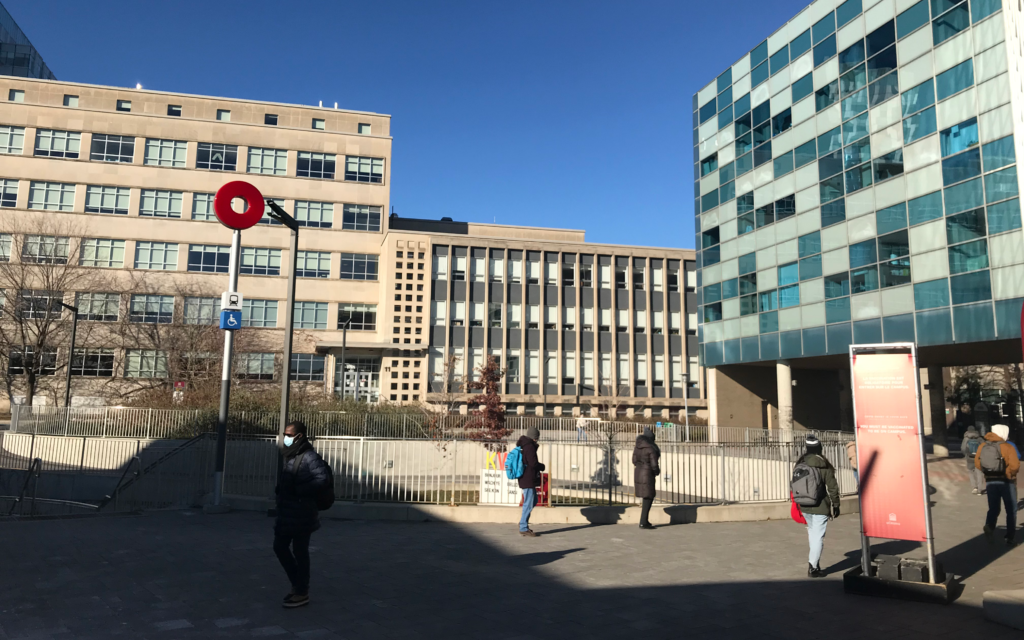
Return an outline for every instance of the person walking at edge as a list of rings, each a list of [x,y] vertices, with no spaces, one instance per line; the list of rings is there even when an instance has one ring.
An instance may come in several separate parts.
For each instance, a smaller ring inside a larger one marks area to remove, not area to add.
[[[797,461],[796,466],[803,464],[817,470],[824,486],[824,490],[819,489],[820,501],[814,506],[799,505],[806,520],[809,545],[808,568],[808,577],[817,578],[827,575],[820,569],[820,560],[823,549],[823,542],[829,520],[840,516],[840,494],[834,467],[824,456],[821,442],[812,433],[805,439],[806,453]]]
[[[984,494],[986,491],[984,475],[982,471],[976,467],[976,459],[977,451],[983,442],[981,435],[972,423],[967,429],[964,436],[961,447],[961,451],[964,456],[971,481],[973,494]]]
[[[545,469],[545,465],[538,461],[538,442],[540,435],[538,427],[532,426],[527,431],[526,435],[520,437],[516,444],[522,450],[523,466],[524,470],[523,474],[518,480],[519,485],[523,492],[523,498],[522,515],[519,524],[520,535],[528,537],[537,537],[536,533],[529,528],[529,519],[532,511],[537,501],[537,489],[541,482],[541,474]]]
[[[856,440],[849,440],[845,446],[848,460],[852,469],[856,484],[859,488],[859,479],[858,458],[856,444]]]
[[[1014,446],[1006,441],[1009,434],[1009,426],[999,424],[993,426],[991,432],[985,435],[984,441],[978,448],[974,463],[976,468],[984,473],[989,507],[985,524],[983,528],[985,534],[991,541],[1000,512],[1000,501],[1006,506],[1006,545],[1016,547],[1015,536],[1017,497],[1016,477],[1020,468],[1020,461]]]
[[[576,424],[577,430],[577,440],[578,444],[582,439],[583,443],[588,441],[588,435],[586,431],[587,421],[584,416],[581,415],[578,420]]]
[[[637,436],[632,458],[634,466],[634,478],[635,496],[642,498],[642,507],[639,525],[640,529],[651,530],[656,529],[649,521],[649,513],[656,493],[655,482],[655,477],[660,475],[660,449],[655,443],[655,436],[650,427],[645,427],[643,433]]]
[[[309,545],[311,534],[320,528],[319,513],[315,497],[330,481],[325,463],[304,434],[305,426],[301,421],[296,421],[287,425],[284,433],[283,464],[275,491],[277,512],[274,530],[275,535],[273,548],[292,585],[292,591],[284,598],[283,606],[287,608],[299,607],[309,603],[308,593],[310,577]]]

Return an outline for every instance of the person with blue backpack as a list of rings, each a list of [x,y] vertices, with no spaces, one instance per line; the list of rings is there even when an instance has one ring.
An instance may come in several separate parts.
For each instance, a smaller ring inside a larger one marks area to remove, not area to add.
[[[983,441],[981,434],[977,430],[973,424],[967,428],[962,442],[961,449],[965,459],[972,486],[972,494],[986,494],[986,486],[984,473],[975,467],[975,459],[979,448]]]
[[[541,483],[541,474],[545,469],[545,465],[538,461],[538,442],[540,435],[539,429],[533,425],[527,430],[527,434],[520,437],[516,444],[516,448],[509,454],[506,460],[506,475],[511,479],[518,479],[519,486],[523,491],[522,515],[519,524],[520,535],[527,537],[537,537],[536,533],[529,528],[529,519],[537,500],[537,488]]]

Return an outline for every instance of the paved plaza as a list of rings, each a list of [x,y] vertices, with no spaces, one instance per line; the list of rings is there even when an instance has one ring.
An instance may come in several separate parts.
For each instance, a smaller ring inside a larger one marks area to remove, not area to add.
[[[665,526],[649,533],[627,525],[538,527],[539,539],[521,538],[513,525],[489,525],[327,521],[313,539],[312,603],[306,608],[285,611],[278,603],[289,589],[270,547],[272,519],[249,511],[211,517],[195,511],[150,513],[138,516],[0,523],[6,555],[0,571],[0,639],[277,637],[304,638],[807,638],[987,638],[1019,638],[1022,633],[984,621],[980,607],[982,591],[1023,587],[1024,550],[990,545],[981,534],[985,498],[970,495],[962,460],[930,464],[940,556],[948,570],[964,577],[963,593],[954,605],[940,606],[843,595],[841,573],[859,562],[858,516],[849,514],[830,524],[822,564],[830,576],[814,582],[806,578],[806,539],[804,528],[789,521]],[[894,542],[879,545],[884,550],[904,554],[916,545]]]

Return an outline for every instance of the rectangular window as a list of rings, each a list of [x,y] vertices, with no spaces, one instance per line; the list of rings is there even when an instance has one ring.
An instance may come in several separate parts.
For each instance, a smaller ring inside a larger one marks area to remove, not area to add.
[[[376,305],[343,303],[339,303],[338,320],[338,330],[342,329],[346,323],[350,323],[348,327],[351,330],[372,331],[376,331],[376,317],[377,309]]]
[[[101,134],[92,134],[90,159],[94,161],[129,163],[133,162],[134,154],[135,138],[131,136],[125,136]]]
[[[181,218],[183,192],[147,189],[141,189],[139,215],[144,217]]]
[[[237,166],[237,146],[217,143],[198,143],[197,153],[196,168],[220,171],[235,171]]]
[[[129,321],[135,323],[171,324],[173,320],[174,308],[174,296],[137,294],[131,296],[129,310]]]
[[[963,3],[935,19],[932,24],[933,30],[933,42],[936,46],[970,27],[970,17],[967,3]],[[937,13],[953,3],[948,0],[932,0],[933,13]]]
[[[507,308],[508,326],[509,329],[520,329],[522,321],[522,309],[521,304],[515,303],[509,303]]]
[[[190,244],[188,250],[187,271],[193,272],[216,273],[229,273],[230,247],[213,245]]]
[[[936,94],[939,101],[943,100],[973,85],[974,83],[973,60],[969,59],[956,66],[936,76]]]
[[[40,182],[32,181],[30,185],[28,204],[28,209],[37,209],[59,211],[72,211],[74,202],[75,188],[74,184],[50,182]]]
[[[179,105],[167,105],[167,115],[173,117],[181,117],[182,113],[182,107]]]
[[[271,126],[278,126],[278,116],[275,114],[264,114],[264,124]]]
[[[941,153],[943,158],[977,146],[979,143],[979,136],[977,118],[975,117],[944,130],[939,133]]]
[[[333,211],[334,207],[333,203],[306,201],[295,201],[295,218],[300,226],[315,228],[331,228],[333,224]]]
[[[147,139],[146,143],[144,164],[157,166],[182,168],[186,166],[187,142],[182,141],[155,139]]]
[[[202,221],[215,221],[217,220],[213,207],[214,194],[202,193],[193,193],[192,219]]]
[[[125,100],[117,100],[115,106],[115,110],[122,112],[131,112],[131,101]]]
[[[37,129],[34,155],[39,156],[61,158],[75,159],[79,157],[81,142],[81,133],[44,129]]]
[[[253,173],[271,175],[286,175],[287,169],[287,150],[267,148],[249,147],[248,154],[247,173]]]
[[[381,230],[381,207],[377,206],[346,204],[343,207],[343,230],[352,230],[378,232]]]
[[[340,279],[349,280],[378,280],[378,263],[379,259],[378,255],[346,253],[341,253],[341,264]]]
[[[119,315],[120,293],[97,293],[88,292],[76,294],[76,305],[79,310],[79,319],[85,321],[108,322],[117,322]]]
[[[447,280],[448,272],[448,257],[443,255],[434,255],[432,259],[432,271],[433,279],[438,280]]]
[[[237,377],[241,379],[250,380],[258,380],[269,381],[274,379],[275,369],[275,354],[271,353],[240,353],[237,357]]]
[[[56,374],[56,364],[57,350],[53,348],[44,349],[37,357],[35,353],[35,348],[31,346],[24,347],[14,347],[9,352],[8,375],[23,375],[26,371],[31,371],[40,376],[50,376]]]
[[[16,206],[19,184],[19,180],[0,179],[0,207],[6,207],[10,208]]]
[[[911,33],[928,22],[929,16],[928,0],[922,0],[897,16],[896,23],[898,37],[901,38]]]
[[[86,238],[81,240],[80,255],[80,266],[111,268],[123,268],[124,264],[125,240],[107,239]]]
[[[178,258],[178,243],[172,243],[141,241],[136,241],[135,269],[158,270],[176,270]]]
[[[267,328],[275,328],[277,325],[278,309],[278,301],[274,300],[256,299],[243,299],[242,320],[242,327]]]
[[[299,151],[297,159],[297,176],[324,179],[334,179],[336,168],[336,156],[333,154],[327,154],[311,152],[305,152]]]
[[[315,130],[325,130],[325,119],[313,118],[311,126]]]
[[[126,187],[87,185],[86,190],[85,212],[122,215],[128,215],[130,193],[130,189]]]
[[[22,262],[40,264],[56,264],[63,265],[68,263],[70,240],[66,237],[35,235],[26,235],[22,249],[21,258]]]
[[[21,290],[19,298],[17,316],[23,319],[35,319],[58,318],[63,312],[61,304],[63,300],[63,292],[57,291],[35,290]]]
[[[8,96],[8,100],[11,102],[20,103],[24,103],[24,90],[10,89]]]
[[[216,120],[224,122],[230,122],[231,118],[231,114],[230,110],[217,109],[216,114]]]
[[[23,153],[24,141],[24,127],[0,126],[0,153],[21,155]]]
[[[976,241],[949,247],[948,252],[950,274],[957,274],[987,268],[989,265],[986,240],[982,239]]]
[[[292,354],[289,375],[291,380],[302,381],[322,382],[325,378],[325,356],[314,354]]]
[[[274,276],[281,275],[281,261],[282,251],[278,249],[250,247],[242,247],[240,273],[247,275]]]
[[[212,297],[184,297],[184,323],[191,325],[212,325],[218,322],[220,307],[220,299]]]
[[[328,303],[324,302],[296,301],[293,314],[296,328],[304,329],[323,330],[327,328],[327,321]]]
[[[345,177],[345,181],[353,181],[379,184],[383,183],[384,163],[384,158],[377,158],[350,156],[346,156]]]
[[[71,366],[71,374],[76,376],[97,377],[112,377],[114,370],[114,349],[94,348],[92,349],[75,349]]]
[[[308,278],[328,278],[330,274],[331,261],[329,252],[305,251],[298,251],[297,258],[296,273],[297,277]]]

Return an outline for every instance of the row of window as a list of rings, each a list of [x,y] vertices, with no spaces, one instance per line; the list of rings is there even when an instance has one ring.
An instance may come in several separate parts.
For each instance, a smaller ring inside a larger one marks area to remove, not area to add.
[[[577,318],[577,308],[508,303],[503,312],[503,303],[493,302],[431,301],[431,320],[433,325],[444,326],[449,323],[453,326],[466,326],[468,309],[468,327],[502,328],[504,318],[509,329],[518,329],[524,326],[523,314],[525,309],[525,328],[557,330],[561,321],[561,330],[576,331],[577,320],[582,331],[594,331],[596,326],[598,331],[609,332],[613,330],[613,315],[615,330],[622,332],[632,330],[636,333],[646,333],[648,314],[651,320],[651,332],[656,335],[666,333],[665,316],[668,316],[667,334],[680,335],[682,327],[682,315],[680,311],[659,311],[633,310],[633,324],[630,324],[630,310],[605,308],[597,311],[590,307],[581,307]],[[696,313],[691,313],[688,328],[689,334],[696,334]],[[449,319],[449,305],[451,314]]]
[[[81,132],[45,129],[37,129],[33,153],[35,156],[72,159],[78,159],[81,154]],[[136,141],[135,137],[106,134],[92,134],[89,158],[95,162],[134,163]],[[180,168],[186,168],[188,141],[146,138],[142,160],[144,165]],[[238,172],[238,145],[198,142],[195,168],[216,171]],[[283,176],[287,174],[288,150],[268,148],[249,147],[245,171],[249,173]],[[348,181],[375,184],[384,184],[384,158],[345,155],[344,160],[343,180]],[[333,154],[297,151],[296,176],[331,180],[335,179],[337,168],[337,156]],[[0,126],[0,153],[20,155],[24,152],[25,128],[15,126]]]
[[[77,184],[69,183],[30,181],[27,209],[73,212]],[[129,187],[86,185],[85,213],[129,215],[131,189]],[[184,192],[171,190],[141,189],[137,212],[140,217],[182,218]],[[295,200],[293,214],[300,226],[314,228],[334,228],[335,203]],[[342,204],[342,230],[379,232],[381,228],[381,206]],[[213,206],[214,193],[193,193],[191,219],[199,221],[217,221]],[[0,207],[16,207],[19,188],[19,180],[0,179]],[[281,225],[265,213],[260,224]],[[269,198],[282,208],[285,200]]]
[[[95,322],[117,322],[124,312],[128,322],[137,323],[172,324],[177,321],[189,325],[214,325],[218,323],[221,300],[214,297],[184,297],[178,317],[175,296],[156,294],[134,294],[129,296],[122,312],[122,294],[110,292],[78,292],[75,297],[75,306],[78,310],[80,320]],[[63,313],[64,293],[59,291],[23,290],[16,296],[14,314],[25,319],[55,318]],[[338,303],[337,329],[346,328],[359,331],[375,331],[377,326],[377,305],[368,304]],[[277,328],[279,301],[251,298],[243,300],[242,327],[265,328]],[[327,330],[328,302],[296,301],[293,313],[296,329]],[[4,296],[0,301],[0,305],[8,303]]]

